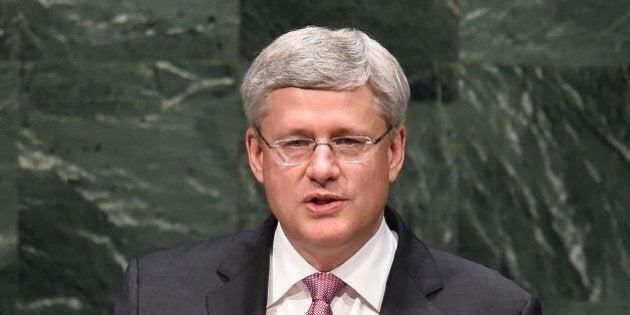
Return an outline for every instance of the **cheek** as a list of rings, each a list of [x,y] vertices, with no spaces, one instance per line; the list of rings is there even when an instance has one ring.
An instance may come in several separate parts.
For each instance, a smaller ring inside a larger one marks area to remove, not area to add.
[[[389,178],[390,176],[387,161],[387,157],[384,153],[384,156],[372,163],[370,169],[363,174],[362,174],[360,182],[360,191],[362,191],[371,202],[379,202],[386,197],[390,183]]]
[[[283,206],[289,202],[299,201],[305,193],[304,185],[301,184],[300,179],[301,178],[300,169],[293,167],[286,167],[280,166],[271,161],[273,166],[265,168],[264,175],[264,186],[269,200],[272,201],[272,199],[280,201],[279,206]]]
[[[389,184],[389,178],[390,174],[388,154],[384,153],[379,155],[378,154],[378,159],[373,162],[376,162],[372,164],[371,175],[374,178],[368,178],[368,180],[372,180],[375,184],[380,184],[383,180]]]
[[[379,198],[381,193],[389,184],[389,174],[388,169],[383,167],[383,165],[379,160],[379,163],[374,163],[370,164],[364,168],[356,171],[354,183],[354,189],[358,196],[362,196],[368,199]]]

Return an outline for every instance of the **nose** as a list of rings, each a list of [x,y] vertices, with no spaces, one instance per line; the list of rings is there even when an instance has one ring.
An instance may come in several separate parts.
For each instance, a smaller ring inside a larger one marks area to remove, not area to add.
[[[313,181],[323,185],[327,182],[335,180],[339,175],[340,171],[338,162],[332,149],[330,146],[324,143],[319,143],[314,149],[306,171],[306,176]]]

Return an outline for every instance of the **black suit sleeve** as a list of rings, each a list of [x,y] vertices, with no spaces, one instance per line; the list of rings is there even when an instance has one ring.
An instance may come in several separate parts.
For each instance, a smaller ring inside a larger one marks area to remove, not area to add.
[[[134,259],[129,264],[123,278],[122,288],[120,296],[115,304],[115,315],[138,315],[138,260]]]
[[[522,315],[542,315],[542,309],[540,301],[534,296],[531,296],[530,298],[525,305],[524,309],[519,313]]]

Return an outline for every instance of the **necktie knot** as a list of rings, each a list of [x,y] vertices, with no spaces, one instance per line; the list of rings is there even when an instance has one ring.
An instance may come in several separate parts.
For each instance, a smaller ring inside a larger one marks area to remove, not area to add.
[[[327,315],[332,313],[330,308],[330,304],[334,297],[345,287],[345,283],[340,279],[330,273],[316,273],[302,280],[307,287],[312,297],[312,304],[308,314],[323,314]]]

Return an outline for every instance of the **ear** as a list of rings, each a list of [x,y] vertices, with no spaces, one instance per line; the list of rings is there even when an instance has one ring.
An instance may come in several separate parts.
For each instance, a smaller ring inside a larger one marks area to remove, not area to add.
[[[260,183],[264,183],[263,168],[264,161],[263,154],[263,149],[258,140],[256,132],[253,128],[249,127],[246,132],[246,144],[249,162],[250,167],[253,173],[253,174]]]
[[[396,179],[402,167],[404,160],[405,153],[406,133],[406,127],[402,125],[398,127],[388,149],[389,165],[389,181],[393,183]]]

